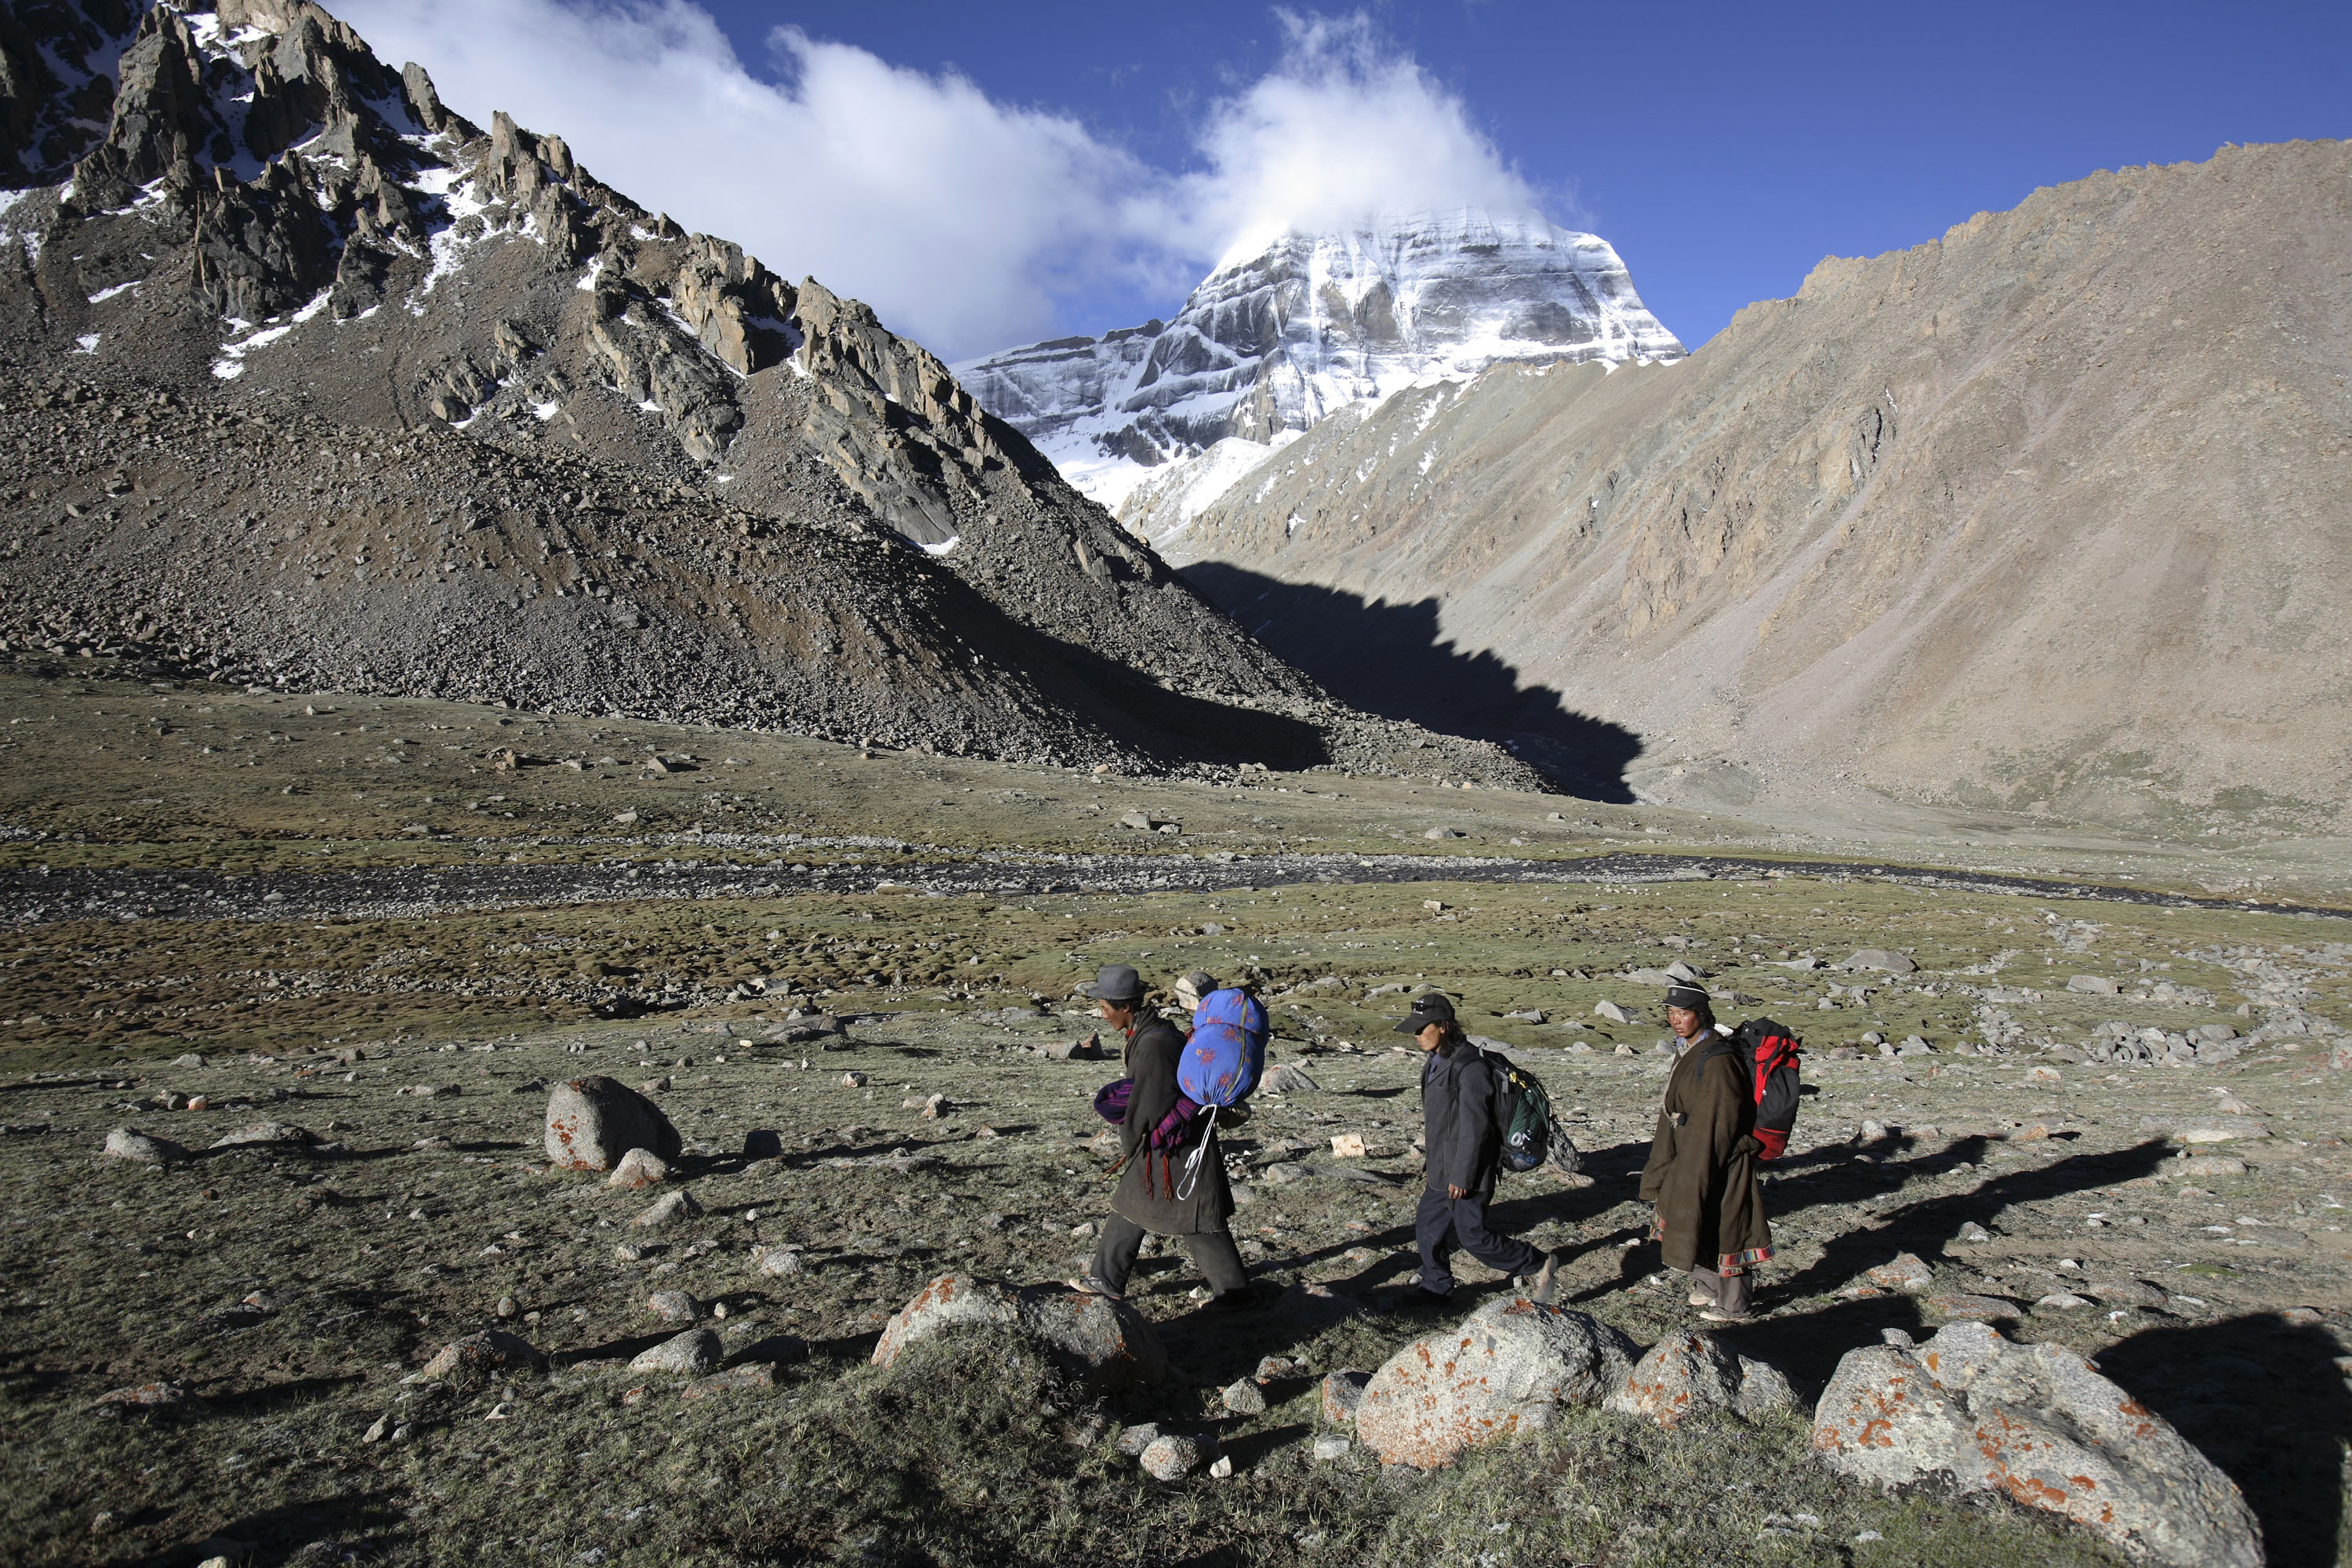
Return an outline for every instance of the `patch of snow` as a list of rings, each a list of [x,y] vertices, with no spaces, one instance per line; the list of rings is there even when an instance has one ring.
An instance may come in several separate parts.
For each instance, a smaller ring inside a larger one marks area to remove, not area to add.
[[[94,354],[101,340],[101,334],[93,333],[78,336],[76,342],[79,346],[72,353],[86,354]]]
[[[1139,482],[1130,488],[1120,510],[1121,520],[1146,516],[1157,528],[1150,540],[1156,547],[1184,533],[1195,519],[1272,455],[1296,441],[1302,432],[1288,430],[1278,432],[1271,442],[1260,443],[1235,437],[1223,438],[1195,458],[1145,472]]]
[[[34,193],[28,189],[0,190],[0,216],[4,216],[16,205]]]
[[[641,411],[658,416],[664,412],[657,401],[649,398],[635,405]]]
[[[584,272],[575,286],[580,291],[593,293],[598,277],[604,266],[604,257],[600,253],[590,258]]]
[[[1304,429],[1344,406],[1380,401],[1407,388],[1463,381],[1496,363],[1654,361],[1683,357],[1683,347],[1641,303],[1622,262],[1606,242],[1536,219],[1466,211],[1392,215],[1329,234],[1283,233],[1231,255],[1196,289],[1174,320],[1091,338],[1032,344],[951,367],[984,408],[1021,428],[1081,491],[1117,510],[1154,471],[1130,453],[1145,447],[1186,462],[1234,434],[1246,404],[1253,422],[1264,410],[1280,428]],[[1265,342],[1261,322],[1277,323],[1276,342]]]
[[[538,420],[543,423],[553,419],[562,409],[559,402],[551,402],[532,404],[532,412]]]
[[[715,482],[724,484],[733,482],[737,476],[730,474],[713,475]]]
[[[961,542],[961,535],[951,535],[949,539],[934,543],[920,543],[919,547],[928,554],[936,557],[943,557],[953,552]]]
[[[213,374],[222,379],[234,379],[244,372],[243,359],[252,351],[281,340],[300,325],[314,319],[327,309],[333,289],[323,289],[287,318],[270,318],[271,323],[238,341],[223,343],[222,357],[212,363]],[[247,331],[252,324],[232,318],[229,323],[234,332]]]
[[[88,297],[88,302],[93,306],[130,291],[133,291],[142,288],[144,280],[132,280],[110,287]]]

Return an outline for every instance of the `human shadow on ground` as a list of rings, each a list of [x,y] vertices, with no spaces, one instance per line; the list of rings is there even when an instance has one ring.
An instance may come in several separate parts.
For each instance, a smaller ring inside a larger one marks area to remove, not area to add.
[[[2164,1139],[2150,1139],[2120,1150],[2074,1154],[2046,1165],[2008,1173],[1958,1192],[1924,1198],[1834,1237],[1822,1245],[1819,1260],[1770,1288],[1773,1295],[1800,1298],[1834,1289],[1906,1249],[1926,1258],[1940,1257],[1960,1226],[2012,1205],[2030,1204],[2155,1173],[2172,1152]],[[1791,1194],[1789,1183],[1774,1183],[1767,1195],[1767,1211],[1783,1216],[1822,1205],[1843,1205],[1856,1201],[1833,1172],[1804,1180],[1804,1192]]]
[[[2272,1568],[2329,1568],[2344,1560],[2347,1538],[2342,1465],[2347,1444],[2352,1442],[2352,1392],[2338,1363],[2345,1347],[2322,1325],[2292,1323],[2267,1313],[2208,1323],[2166,1324],[2143,1330],[2097,1353],[2099,1370],[2158,1415],[2237,1482],[2260,1521]]]
[[[319,1561],[374,1561],[390,1554],[394,1545],[412,1531],[392,1491],[354,1490],[302,1498],[229,1521],[204,1540],[147,1560],[158,1563],[193,1563],[214,1555],[267,1562],[284,1562],[312,1542],[326,1541],[335,1547]]]
[[[1622,726],[1576,711],[1555,689],[1523,681],[1512,666],[1490,652],[1465,653],[1444,638],[1435,596],[1407,604],[1370,603],[1355,594],[1313,584],[1290,583],[1223,562],[1203,562],[1186,568],[1181,575],[1262,642],[1316,679],[1331,695],[1360,710],[1458,736],[1500,742],[1569,793],[1597,801],[1628,805],[1635,799],[1624,774],[1644,748],[1641,737]]]

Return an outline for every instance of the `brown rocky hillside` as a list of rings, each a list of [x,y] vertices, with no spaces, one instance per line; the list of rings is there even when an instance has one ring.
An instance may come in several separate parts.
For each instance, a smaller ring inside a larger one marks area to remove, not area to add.
[[[494,114],[487,130],[443,105],[421,68],[391,68],[323,8],[285,0],[226,0],[215,10],[50,0],[0,19],[0,351],[12,474],[0,489],[0,633],[22,648],[122,644],[255,681],[433,693],[741,724],[1008,757],[1378,763],[1422,736],[1349,712],[1237,628],[962,391],[939,360],[813,279],[792,285],[724,239],[688,233],[593,178],[562,142]],[[1448,746],[1458,765],[1504,779],[1528,775],[1494,746]]]
[[[2011,808],[2174,834],[2248,822],[2295,832],[2343,829],[2352,769],[2352,145],[2332,142],[2225,149],[2209,163],[2103,173],[1956,226],[1938,241],[1866,260],[1824,260],[1793,299],[1754,304],[1688,360],[1664,368],[1498,367],[1467,386],[1400,394],[1361,422],[1332,421],[1266,460],[1189,525],[1144,513],[1129,517],[1248,628],[1354,702],[1503,736],[1591,788],[1697,805],[1934,803]]]

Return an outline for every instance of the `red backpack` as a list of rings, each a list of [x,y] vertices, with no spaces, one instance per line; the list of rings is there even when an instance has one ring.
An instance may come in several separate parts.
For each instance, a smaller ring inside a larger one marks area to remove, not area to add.
[[[1752,1071],[1753,1094],[1758,1111],[1752,1134],[1759,1144],[1759,1160],[1770,1161],[1783,1155],[1797,1112],[1801,1092],[1801,1040],[1774,1020],[1759,1018],[1744,1022],[1730,1037],[1722,1039],[1708,1055],[1721,1054],[1745,1061]]]

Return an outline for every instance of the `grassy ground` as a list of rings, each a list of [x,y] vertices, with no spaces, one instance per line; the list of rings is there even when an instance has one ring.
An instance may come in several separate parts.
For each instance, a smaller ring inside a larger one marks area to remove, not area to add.
[[[2352,1563],[2347,1512],[2346,1078],[2303,1039],[2272,1040],[2225,1067],[2100,1067],[2053,1057],[1957,1055],[1997,1005],[2024,1049],[2080,1044],[2099,1024],[2252,1026],[2279,1007],[2352,1022],[2345,926],[2336,920],[2047,900],[1791,877],[1578,888],[1442,882],[970,898],[793,892],[291,919],[55,919],[11,927],[0,953],[0,1279],[11,1330],[0,1364],[0,1557],[27,1563],[197,1561],[207,1541],[255,1543],[257,1560],[396,1562],[2072,1563],[2110,1556],[2037,1515],[1850,1487],[1811,1464],[1801,1421],[1664,1434],[1593,1415],[1431,1478],[1391,1478],[1361,1454],[1316,1466],[1312,1379],[1276,1383],[1265,1415],[1213,1423],[1216,1391],[1270,1354],[1370,1370],[1418,1328],[1381,1304],[1410,1271],[1416,1062],[1388,1047],[1402,985],[1454,988],[1474,1028],[1532,1054],[1589,1156],[1590,1183],[1508,1182],[1499,1221],[1571,1255],[1562,1295],[1646,1342],[1688,1321],[1631,1194],[1661,1077],[1655,994],[1623,973],[1683,959],[1800,1029],[1812,1047],[1796,1151],[1768,1189],[1781,1255],[1765,1277],[1769,1317],[1737,1337],[1815,1390],[1847,1349],[1937,1321],[1920,1297],[1853,1293],[1864,1269],[1911,1249],[1951,1289],[2017,1302],[2008,1332],[2084,1349],[2240,1479],[2282,1564]],[[679,771],[549,765],[500,774],[481,753],[527,720],[437,704],[301,716],[302,701],[90,683],[15,687],[0,821],[49,834],[0,845],[17,865],[247,869],[755,858],[715,828],[911,840],[933,866],[991,852],[1253,852],[1307,842],[1426,849],[1436,784],[1311,775],[1226,788],[1043,775],[750,736],[656,737]],[[1258,976],[1278,997],[1276,1060],[1304,1066],[1320,1088],[1262,1101],[1232,1146],[1297,1178],[1250,1182],[1234,1227],[1277,1304],[1239,1319],[1202,1317],[1181,1255],[1148,1253],[1138,1286],[1177,1369],[1169,1389],[1100,1411],[1012,1344],[944,1344],[887,1375],[866,1363],[884,1317],[948,1268],[1030,1281],[1071,1273],[1108,1203],[1087,1100],[1115,1067],[1039,1055],[1089,1030],[1069,988],[1106,962]],[[537,1150],[544,1083],[592,1070],[650,1083],[690,1145],[678,1174],[708,1215],[656,1235],[630,1225],[654,1196],[544,1171]],[[1475,850],[1570,856],[1659,825],[1629,809],[1482,793],[1453,814]],[[673,1287],[696,1296],[735,1363],[776,1363],[778,1386],[694,1401],[625,1363],[665,1334],[646,1299]],[[1217,1431],[1239,1474],[1162,1489],[1108,1446],[1118,1424],[1147,1418]],[[494,1321],[530,1338],[552,1364],[445,1392],[403,1381],[444,1343]],[[2150,1121],[2213,1112],[2225,1089],[2262,1120],[2237,1173],[2188,1177]],[[265,1117],[341,1143],[339,1158],[207,1146]],[[179,1141],[198,1157],[161,1173],[96,1156],[121,1124]],[[2127,1279],[2160,1286],[2161,1305],[2038,1312],[2041,1295]],[[1905,950],[1922,968],[1901,978],[1781,967],[1866,946]],[[770,1043],[797,1003],[854,1020],[840,1039]],[[190,1404],[127,1414],[99,1396],[154,1380],[184,1384]],[[769,841],[781,859],[880,858],[874,847]],[[1864,1035],[1925,1036],[1934,1055],[1879,1060]],[[390,739],[465,745],[430,763],[394,762]],[[1117,827],[1137,807],[1181,817],[1181,836]],[[751,1249],[790,1244],[803,1270],[762,1276]],[[779,1132],[781,1160],[747,1161],[746,1132]],[[2077,972],[2122,980],[2117,995],[2066,992]],[[1465,1261],[1465,1309],[1501,1283]],[[1371,1159],[1333,1159],[1339,1132],[1362,1134]],[[525,755],[583,754],[537,728]]]

